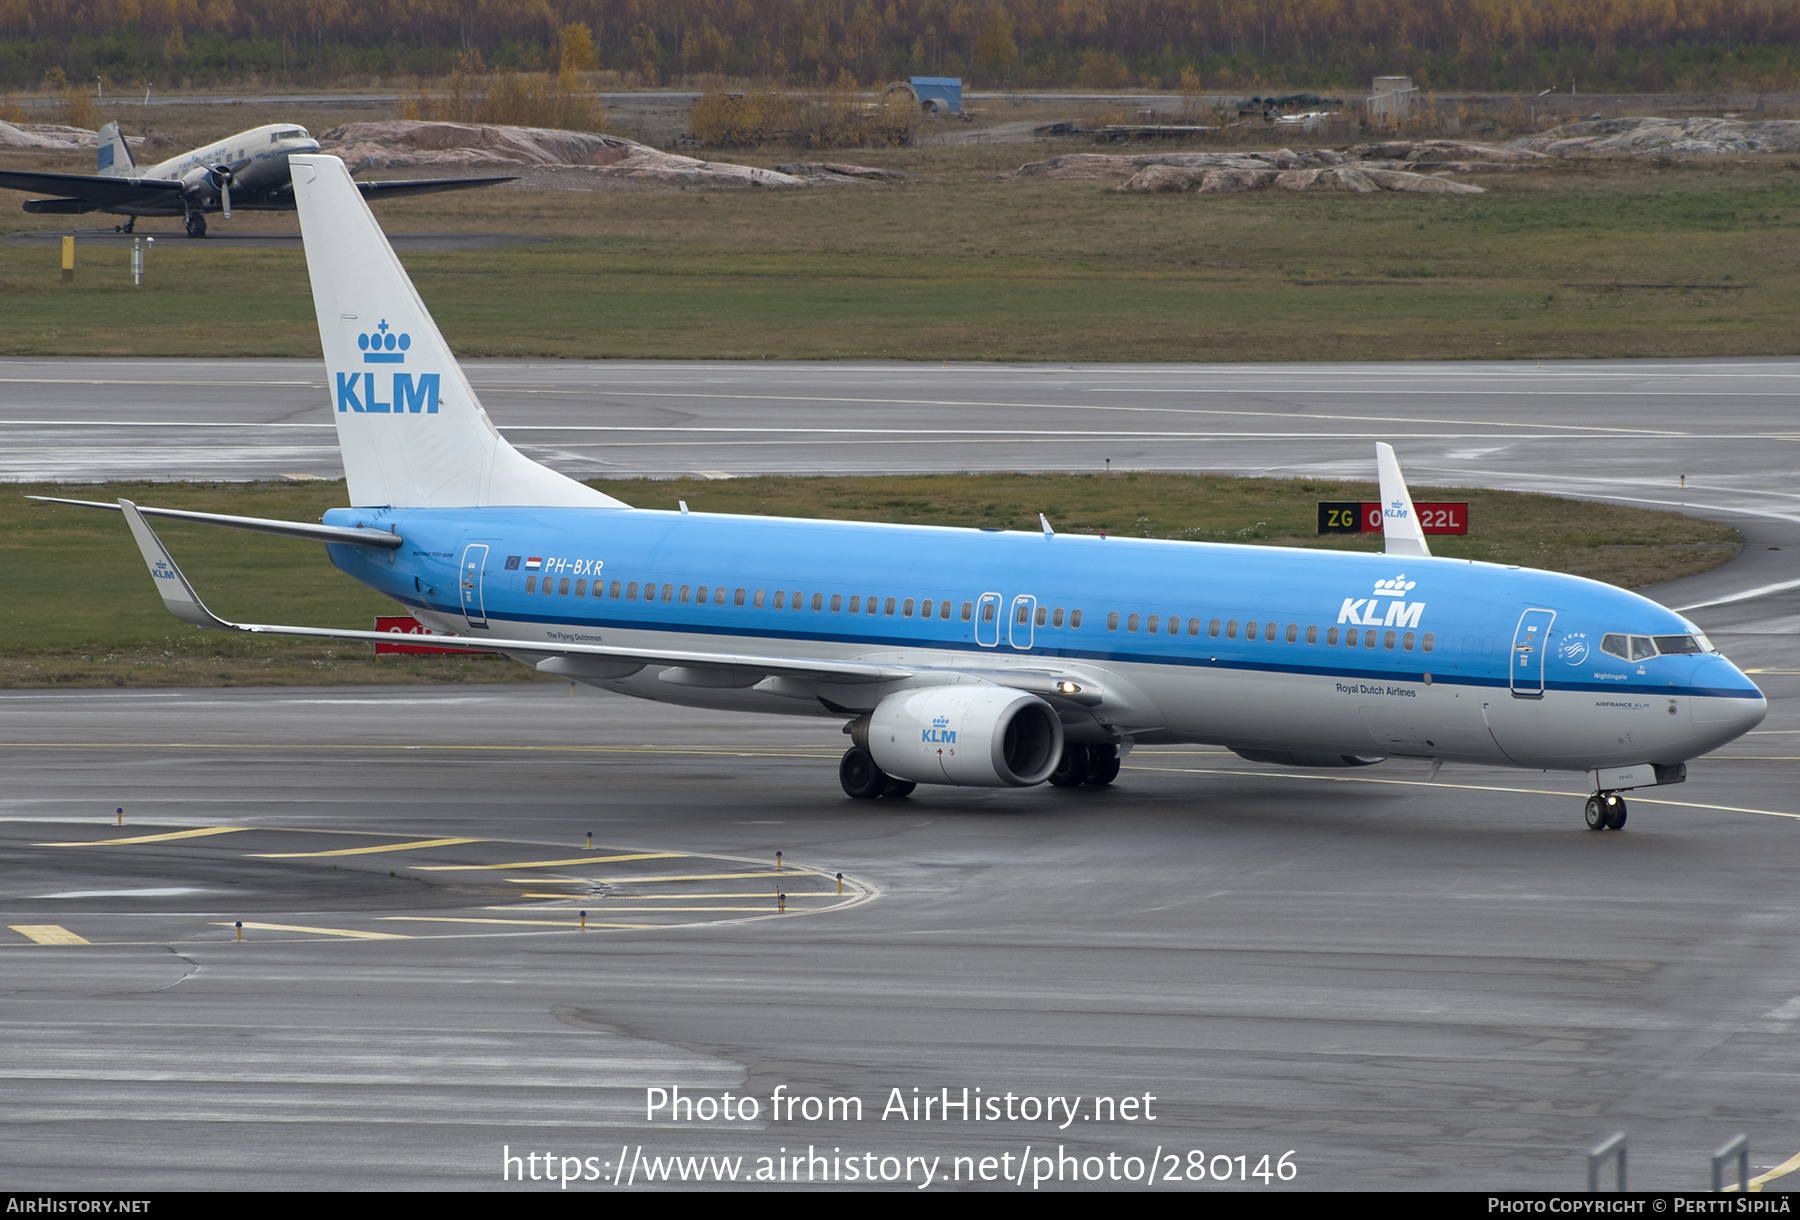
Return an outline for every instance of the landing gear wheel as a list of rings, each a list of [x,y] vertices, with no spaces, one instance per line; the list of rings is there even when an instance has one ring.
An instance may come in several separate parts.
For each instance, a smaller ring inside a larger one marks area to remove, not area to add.
[[[1076,744],[1066,745],[1048,781],[1053,786],[1068,788],[1078,787],[1088,780],[1090,769],[1090,754],[1087,746]]]
[[[1089,765],[1085,783],[1091,786],[1109,786],[1118,776],[1121,764],[1115,747],[1093,747],[1090,751]]]
[[[1625,801],[1621,798],[1612,798],[1607,824],[1607,828],[1613,830],[1622,830],[1626,824],[1627,816],[1627,809]]]
[[[914,782],[902,780],[887,776],[881,794],[882,798],[890,798],[897,799],[909,797],[918,785]]]
[[[846,794],[855,799],[865,800],[877,798],[882,795],[890,781],[888,776],[880,770],[869,753],[859,747],[854,747],[845,753],[840,763],[840,782]]]
[[[207,226],[203,214],[199,212],[188,212],[185,218],[185,230],[188,237],[193,238],[205,238]]]
[[[1597,795],[1589,797],[1584,808],[1584,820],[1587,828],[1593,831],[1607,830],[1611,817],[1611,810],[1605,806],[1600,797]]]

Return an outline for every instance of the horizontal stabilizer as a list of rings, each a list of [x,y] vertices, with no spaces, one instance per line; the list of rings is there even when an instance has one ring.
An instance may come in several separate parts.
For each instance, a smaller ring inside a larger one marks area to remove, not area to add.
[[[395,551],[404,545],[404,539],[395,533],[381,531],[180,510],[136,506],[136,511],[143,516],[203,523],[243,530],[331,543],[339,543]],[[33,495],[26,498],[42,502],[64,504],[120,512],[125,501],[114,504]]]
[[[1385,552],[1390,555],[1409,556],[1430,556],[1419,520],[1393,448],[1386,443],[1376,442]]]

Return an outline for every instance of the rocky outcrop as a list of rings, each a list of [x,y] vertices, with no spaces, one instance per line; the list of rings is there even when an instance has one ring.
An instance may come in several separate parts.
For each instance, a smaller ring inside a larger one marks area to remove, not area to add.
[[[1542,168],[1556,159],[1543,153],[1525,148],[1446,139],[1396,140],[1348,146],[1340,151],[1346,158],[1363,163],[1381,163],[1390,169],[1411,170],[1426,168],[1436,171],[1472,172],[1487,169]]]
[[[923,181],[919,176],[898,171],[841,163],[802,163],[777,164],[772,170],[816,183],[873,182],[896,183]]]
[[[1708,156],[1800,152],[1800,120],[1745,121],[1717,118],[1691,118],[1683,120],[1657,117],[1633,117],[1577,122],[1513,141],[1510,147],[1561,158],[1667,156]]]
[[[1484,193],[1481,188],[1426,175],[1362,164],[1290,169],[1215,166],[1185,167],[1156,164],[1146,167],[1114,190],[1135,193],[1238,193],[1271,188],[1300,192],[1334,192],[1366,194],[1388,191],[1430,194],[1467,194]]]
[[[707,161],[668,153],[624,138],[605,134],[507,126],[408,120],[344,124],[320,136],[322,150],[337,155],[353,167],[367,163],[374,168],[440,168],[583,167],[597,176],[643,185],[726,187],[792,187],[808,185],[803,178],[758,167]]]
[[[1127,155],[1076,153],[1027,164],[1002,178],[1013,179],[1039,177],[1055,180],[1102,180],[1131,177],[1144,169],[1155,166],[1188,169],[1225,169],[1255,172],[1272,169],[1315,168],[1335,165],[1349,159],[1340,154],[1323,150],[1299,154],[1285,148],[1269,152],[1194,152]]]
[[[96,148],[98,141],[97,132],[82,128],[51,124],[12,124],[0,120],[0,149],[41,149],[55,151],[70,151]],[[165,146],[171,143],[167,136],[153,135],[149,137],[127,136],[128,146],[135,148],[147,145],[151,147]]]

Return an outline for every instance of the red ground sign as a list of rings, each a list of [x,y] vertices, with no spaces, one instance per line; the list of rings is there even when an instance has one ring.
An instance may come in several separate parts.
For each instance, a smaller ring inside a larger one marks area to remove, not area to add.
[[[377,616],[375,629],[380,632],[409,636],[431,636],[433,632],[411,616]],[[377,642],[376,653],[419,654],[454,654],[475,655],[474,650],[395,643]]]

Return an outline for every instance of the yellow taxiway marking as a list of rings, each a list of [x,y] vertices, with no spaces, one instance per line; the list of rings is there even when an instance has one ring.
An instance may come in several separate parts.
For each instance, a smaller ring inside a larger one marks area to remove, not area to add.
[[[580,928],[579,920],[544,920],[453,917],[391,916],[378,917],[385,920],[400,921],[475,924]],[[590,922],[588,928],[654,929],[656,925],[633,923],[606,924]]]
[[[679,858],[686,853],[659,852],[624,855],[581,857],[565,859],[496,864],[416,866],[414,871],[466,871],[560,867],[583,864],[621,862],[651,859]]]
[[[686,912],[709,911],[734,911],[741,912],[774,910],[777,898],[771,894],[764,904],[753,906],[706,905],[702,906],[631,906],[610,904],[597,904],[587,907],[572,906],[566,907],[541,907],[532,909],[542,911],[561,910],[576,911],[585,910],[604,910],[608,912]],[[482,909],[497,910],[509,910],[518,908],[503,906],[490,906]],[[790,899],[804,896],[788,895]]]
[[[389,844],[385,845],[310,852],[278,853],[252,853],[252,858],[265,858],[274,859],[352,856],[414,850],[478,842],[483,840],[466,838],[442,838]]]
[[[1345,776],[1295,775],[1276,772],[1251,772],[1240,770],[1134,766],[1125,769],[1193,774],[1209,774],[1284,780],[1426,787],[1440,789],[1482,791],[1552,796],[1581,799],[1592,793],[1504,786],[1448,783],[1440,781],[1387,779]],[[1784,812],[1637,796],[1633,790],[1628,799],[1632,802],[1717,811],[1745,813],[1800,820],[1800,813]]]
[[[8,925],[12,930],[39,944],[50,945],[86,945],[90,942],[58,925]]]
[[[640,884],[645,883],[758,878],[765,877],[793,877],[806,876],[821,877],[826,875],[815,871],[797,868],[788,868],[780,871],[772,870],[752,872],[676,875],[662,875],[643,877],[613,877],[591,878],[590,882],[608,884]],[[530,879],[516,879],[523,882]]]
[[[35,846],[60,847],[127,845],[173,841],[244,831],[252,828],[240,827],[212,827],[181,831],[95,841],[40,843]]]
[[[1786,1175],[1800,1168],[1800,1153],[1793,1157],[1765,1173],[1750,1179],[1749,1186],[1751,1192],[1760,1192],[1763,1184]],[[1737,1192],[1739,1184],[1734,1182],[1723,1187],[1723,1192]]]
[[[760,891],[752,893],[718,893],[654,894],[632,893],[627,896],[632,901],[722,899],[774,899],[774,891]],[[573,901],[580,897],[564,893],[542,893],[526,892],[519,895],[520,898]],[[829,891],[808,891],[787,894],[788,899],[819,897],[835,898],[841,896]],[[593,902],[604,902],[611,901],[602,895],[593,895]]]
[[[365,931],[309,926],[244,921],[242,927],[247,930],[259,930],[307,933],[353,939],[406,939],[405,935]],[[231,928],[235,926],[232,922],[215,921],[215,926]]]

